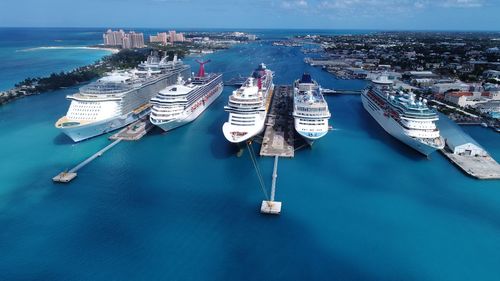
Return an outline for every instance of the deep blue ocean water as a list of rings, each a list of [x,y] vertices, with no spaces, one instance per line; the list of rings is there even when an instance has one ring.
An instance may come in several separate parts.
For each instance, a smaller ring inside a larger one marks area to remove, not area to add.
[[[335,129],[309,149],[298,151],[294,159],[280,159],[276,199],[283,202],[283,213],[278,218],[259,214],[262,193],[247,151],[239,159],[235,155],[235,149],[225,141],[220,128],[228,116],[222,109],[233,88],[226,87],[221,97],[193,123],[165,134],[155,130],[138,142],[123,142],[80,171],[76,180],[68,185],[53,184],[50,179],[62,170],[71,167],[109,143],[105,135],[75,145],[53,127],[54,122],[66,112],[69,102],[63,98],[76,90],[72,88],[21,99],[0,108],[0,246],[0,280],[399,280],[498,280],[500,275],[500,181],[480,181],[467,177],[437,152],[428,160],[388,135],[363,109],[358,96],[327,96],[333,115],[331,123]],[[226,79],[238,74],[248,74],[259,62],[265,62],[275,73],[276,84],[290,83],[307,70],[326,88],[359,89],[366,84],[362,81],[337,80],[328,73],[306,65],[298,48],[274,47],[266,41],[240,46],[208,56],[212,60],[206,70],[224,72]],[[500,161],[499,135],[481,127],[464,127],[466,131]],[[272,158],[258,158],[269,188],[271,180]],[[265,38],[278,37],[272,31],[261,35]],[[280,30],[279,36],[291,34]]]

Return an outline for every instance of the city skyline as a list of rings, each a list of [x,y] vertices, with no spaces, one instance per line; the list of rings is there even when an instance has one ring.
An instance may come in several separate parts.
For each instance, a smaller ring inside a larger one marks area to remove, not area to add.
[[[227,1],[215,0],[209,3],[199,0],[165,0],[123,1],[109,0],[103,1],[91,0],[84,2],[70,3],[60,0],[49,0],[42,3],[32,0],[21,0],[14,2],[0,3],[0,8],[4,11],[11,11],[1,16],[0,27],[96,27],[115,28],[119,27],[156,28],[167,27],[181,29],[211,28],[318,29],[364,29],[387,30],[480,30],[494,31],[500,30],[500,24],[496,19],[500,9],[500,4],[492,0],[448,0],[437,3],[429,0],[337,0],[333,1],[313,0],[259,0],[251,1],[235,0],[229,5]],[[23,17],[15,16],[22,13]],[[29,5],[30,9],[23,9]]]

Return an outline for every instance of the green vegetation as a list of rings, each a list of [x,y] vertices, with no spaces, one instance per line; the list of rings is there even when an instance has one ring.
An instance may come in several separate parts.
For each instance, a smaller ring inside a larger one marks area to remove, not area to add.
[[[84,83],[100,77],[105,73],[115,69],[124,69],[136,67],[138,64],[147,59],[147,56],[152,52],[157,52],[161,54],[166,53],[171,60],[176,53],[179,58],[183,58],[188,52],[187,46],[166,46],[154,45],[150,47],[139,49],[124,49],[117,53],[107,56],[96,62],[90,65],[81,67],[68,72],[53,73],[46,77],[39,77],[33,78],[29,77],[19,83],[15,84],[15,88],[0,95],[0,105],[20,97],[51,91]]]

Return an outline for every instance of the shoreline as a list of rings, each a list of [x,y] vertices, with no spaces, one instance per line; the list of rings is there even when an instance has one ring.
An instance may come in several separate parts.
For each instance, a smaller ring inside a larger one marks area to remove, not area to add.
[[[84,50],[100,50],[107,51],[113,54],[117,54],[120,50],[118,49],[106,47],[92,46],[41,46],[39,47],[30,48],[26,49],[18,50],[15,52],[27,52],[41,50],[65,50],[63,49],[70,50],[79,50],[77,49]]]

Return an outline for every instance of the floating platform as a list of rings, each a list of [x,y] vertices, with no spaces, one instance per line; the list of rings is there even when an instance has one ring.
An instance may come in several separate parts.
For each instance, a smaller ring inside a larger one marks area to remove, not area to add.
[[[133,123],[129,125],[115,134],[109,137],[110,140],[114,140],[121,139],[127,141],[135,141],[139,140],[149,132],[154,126],[149,119],[149,115],[146,115]]]
[[[458,155],[448,151],[444,149],[440,150],[444,156],[448,158],[451,162],[461,169],[467,174],[478,179],[500,179],[500,165],[490,156],[470,156]]]
[[[291,86],[276,86],[274,92],[271,103],[271,107],[267,115],[266,126],[261,148],[260,153],[261,156],[273,156],[286,157],[290,158],[294,157],[294,122],[292,113],[293,111],[293,90]]]
[[[282,203],[278,201],[267,201],[263,200],[261,206],[261,213],[266,214],[270,214],[279,215],[281,212]]]

